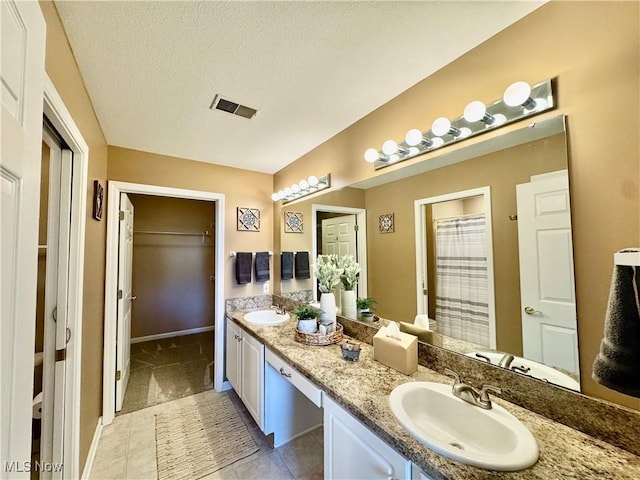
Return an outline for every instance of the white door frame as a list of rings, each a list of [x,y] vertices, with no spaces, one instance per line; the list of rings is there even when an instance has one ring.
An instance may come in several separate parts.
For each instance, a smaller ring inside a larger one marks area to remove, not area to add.
[[[71,193],[69,269],[68,276],[68,325],[72,333],[66,348],[67,352],[65,402],[64,454],[65,478],[79,478],[81,474],[80,469],[80,427],[81,383],[81,357],[82,337],[85,235],[87,203],[86,199],[89,155],[89,148],[63,101],[49,77],[45,73],[43,113],[73,153],[73,164]]]
[[[485,223],[486,227],[485,234],[487,261],[489,332],[490,348],[495,349],[496,345],[495,291],[493,263],[493,252],[491,202],[490,186],[483,187],[415,200],[414,204],[415,214],[416,275],[416,290],[417,314],[427,314],[423,299],[423,287],[426,283],[427,271],[426,273],[427,242],[425,232],[427,227],[426,222],[425,205],[473,197],[482,195],[484,199]]]
[[[107,236],[105,290],[104,352],[103,369],[103,426],[112,423],[115,413],[115,369],[117,305],[117,277],[119,209],[120,193],[129,193],[211,201],[215,202],[215,293],[214,326],[215,336],[214,387],[216,391],[222,391],[224,382],[224,318],[225,313],[224,298],[224,268],[225,264],[223,254],[224,249],[225,219],[225,194],[183,189],[162,186],[113,181],[109,181],[107,199]]]
[[[359,288],[359,294],[362,298],[367,296],[367,248],[366,225],[366,210],[359,208],[316,204],[312,204],[312,242],[311,261],[315,262],[317,255],[317,212],[325,212],[351,214],[356,214],[358,229],[356,233],[358,257],[356,260],[360,265]],[[313,298],[317,301],[317,279],[313,275]]]

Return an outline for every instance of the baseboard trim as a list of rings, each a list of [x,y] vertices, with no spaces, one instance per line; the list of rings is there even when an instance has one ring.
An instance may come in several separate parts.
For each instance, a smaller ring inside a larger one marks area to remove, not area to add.
[[[101,416],[98,420],[94,433],[90,447],[85,463],[82,474],[81,479],[84,480],[88,479],[90,476],[94,461],[96,456],[98,445],[103,427],[102,418]]]
[[[169,332],[164,333],[132,338],[130,340],[131,344],[174,337],[205,332],[209,331],[213,331],[215,327],[213,326],[200,327],[191,329]]]

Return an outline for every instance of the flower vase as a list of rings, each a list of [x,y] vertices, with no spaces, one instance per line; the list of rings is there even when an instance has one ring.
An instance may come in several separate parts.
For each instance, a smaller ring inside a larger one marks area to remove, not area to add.
[[[355,290],[342,290],[341,295],[342,316],[353,319],[357,318],[356,299]]]
[[[335,331],[336,314],[337,310],[334,293],[322,293],[320,299],[320,308],[323,312],[320,317],[320,323],[324,325],[332,325]]]

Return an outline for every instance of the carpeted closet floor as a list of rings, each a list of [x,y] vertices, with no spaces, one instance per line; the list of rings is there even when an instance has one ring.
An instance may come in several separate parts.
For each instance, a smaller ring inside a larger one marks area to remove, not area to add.
[[[199,393],[213,388],[213,369],[214,351],[213,342],[214,336],[213,331],[201,333],[131,344],[131,365],[130,376],[122,408],[118,415],[127,413]]]

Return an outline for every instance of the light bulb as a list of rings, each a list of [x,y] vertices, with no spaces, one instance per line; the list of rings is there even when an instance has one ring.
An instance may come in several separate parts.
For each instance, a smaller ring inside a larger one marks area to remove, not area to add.
[[[444,144],[444,140],[443,139],[439,137],[436,137],[432,139],[432,148],[437,148],[443,145]]]
[[[278,191],[279,200],[280,199],[286,198],[284,197],[286,196],[284,190],[282,190]]]
[[[464,119],[468,122],[473,123],[480,121],[488,125],[495,123],[495,118],[491,115],[487,113],[485,104],[480,101],[472,101],[465,107],[463,115]]]
[[[406,134],[405,138],[405,142],[410,146],[415,146],[419,145],[422,141],[423,138],[422,133],[419,129],[410,129]]]
[[[277,192],[274,192],[271,196],[272,201],[275,201],[273,202],[280,200],[280,198]]]
[[[432,126],[432,130],[433,134],[439,137],[449,134],[453,136],[457,136],[460,134],[460,130],[452,126],[450,120],[445,117],[440,117],[433,121]]]
[[[394,154],[398,151],[398,146],[396,142],[392,140],[386,140],[382,146],[382,150],[384,154],[389,156]]]
[[[305,190],[309,188],[309,184],[308,184],[307,180],[304,179],[300,181],[299,184],[298,184],[301,190]]]
[[[291,187],[286,187],[284,190],[285,196],[288,197],[292,195],[293,193]]]
[[[300,186],[296,183],[295,183],[291,185],[291,190],[292,190],[294,194],[296,194],[300,192]]]
[[[318,185],[319,181],[317,177],[312,175],[313,176],[309,176],[307,180],[308,182],[311,187],[316,187],[314,186]]]
[[[506,89],[503,96],[503,100],[506,105],[512,107],[522,106],[523,107],[530,110],[536,108],[536,102],[530,97],[531,93],[531,88],[529,84],[523,81],[519,81],[512,84]]]
[[[365,151],[364,157],[365,161],[366,161],[370,163],[374,163],[379,158],[379,154],[377,150],[373,148],[370,148]]]

